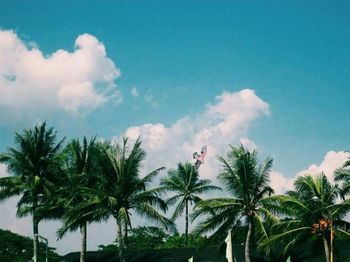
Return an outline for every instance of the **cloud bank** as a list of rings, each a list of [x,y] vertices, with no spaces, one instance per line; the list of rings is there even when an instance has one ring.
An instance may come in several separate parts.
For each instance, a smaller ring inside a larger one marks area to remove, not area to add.
[[[337,152],[333,151],[328,151],[320,164],[313,164],[304,170],[299,171],[294,177],[290,178],[284,176],[280,173],[274,170],[271,174],[271,185],[275,190],[275,194],[282,194],[289,190],[293,190],[293,183],[296,178],[308,174],[314,176],[316,176],[323,172],[332,183],[334,182],[334,173],[337,168],[342,167],[346,160],[350,158],[350,153],[342,151]]]
[[[141,136],[145,150],[149,155],[147,159],[146,169],[150,170],[158,167],[164,165],[168,168],[174,168],[178,162],[185,162],[190,160],[193,152],[198,151],[204,145],[208,145],[208,153],[205,165],[202,169],[201,175],[208,178],[213,178],[217,175],[216,168],[218,163],[215,156],[225,154],[228,148],[228,144],[237,144],[241,143],[246,145],[250,148],[256,148],[255,143],[246,137],[248,129],[253,121],[262,116],[269,114],[269,105],[256,95],[254,91],[249,89],[245,89],[238,92],[224,92],[216,98],[214,103],[209,103],[201,114],[193,116],[186,116],[176,121],[168,127],[160,123],[152,124],[145,124],[128,128],[125,133],[126,136],[133,140]]]
[[[16,119],[20,119],[25,112],[36,113],[43,111],[63,111],[69,113],[86,113],[100,106],[111,99],[117,102],[121,102],[121,96],[114,82],[116,78],[120,76],[120,71],[107,55],[104,45],[95,37],[89,34],[79,35],[75,41],[73,52],[60,49],[46,56],[35,44],[22,41],[13,31],[6,31],[0,30],[0,110],[4,112],[11,112],[16,115]],[[0,117],[4,118],[4,113]]]

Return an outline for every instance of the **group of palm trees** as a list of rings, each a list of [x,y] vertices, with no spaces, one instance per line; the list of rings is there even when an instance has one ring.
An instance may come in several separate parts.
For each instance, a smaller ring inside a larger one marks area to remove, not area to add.
[[[154,179],[165,168],[161,167],[145,175],[141,174],[143,162],[146,156],[139,138],[131,146],[127,138],[122,138],[119,142],[94,139],[74,139],[66,143],[64,139],[58,140],[56,131],[52,128],[48,128],[45,122],[15,135],[15,145],[0,155],[0,163],[5,163],[12,176],[0,178],[0,201],[17,195],[21,197],[16,208],[18,216],[33,215],[33,239],[34,261],[38,262],[38,245],[39,221],[57,219],[62,220],[62,226],[57,233],[60,239],[69,231],[81,230],[82,240],[80,261],[85,261],[86,254],[87,224],[106,221],[110,218],[114,218],[116,225],[116,235],[119,261],[125,261],[125,252],[128,245],[128,230],[132,225],[131,215],[135,214],[159,224],[171,232],[176,232],[175,220],[185,212],[185,236],[188,243],[189,222],[204,217],[193,230],[194,234],[212,233],[211,238],[224,239],[229,230],[234,231],[238,227],[246,226],[245,261],[249,262],[251,254],[250,247],[254,246],[265,252],[267,256],[277,254],[281,257],[287,257],[307,241],[323,241],[326,261],[333,262],[333,237],[350,237],[350,223],[344,220],[350,209],[350,200],[346,200],[350,192],[350,160],[335,172],[336,181],[341,181],[339,185],[333,185],[324,174],[313,176],[307,175],[298,177],[294,184],[294,190],[282,195],[274,195],[274,191],[269,185],[269,177],[272,166],[272,158],[260,162],[255,151],[251,152],[242,146],[230,148],[226,158],[222,157],[218,158],[222,166],[218,179],[223,183],[227,197],[202,199],[204,194],[213,190],[222,190],[209,180],[201,179],[197,169],[190,163],[179,163],[177,167],[168,171],[167,176],[160,179],[159,187],[154,185]],[[167,218],[164,214],[175,204],[172,218]]]

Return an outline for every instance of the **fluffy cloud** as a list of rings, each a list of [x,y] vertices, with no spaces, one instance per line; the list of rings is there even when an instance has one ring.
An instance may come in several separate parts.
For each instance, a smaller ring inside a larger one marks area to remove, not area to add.
[[[310,165],[306,170],[303,170],[297,173],[297,176],[304,175],[304,174],[317,175],[321,173],[322,172],[324,172],[328,179],[333,182],[334,180],[334,172],[337,168],[341,167],[350,156],[350,153],[342,151],[337,152],[333,151],[328,151],[323,160],[319,165],[315,164]]]
[[[203,144],[208,146],[208,153],[205,165],[202,169],[202,175],[205,177],[214,178],[217,174],[217,166],[216,155],[221,154],[225,154],[228,148],[228,144],[237,144],[241,143],[253,148],[257,148],[254,142],[245,137],[248,129],[252,121],[261,116],[269,114],[269,105],[257,96],[253,90],[245,89],[235,93],[225,92],[215,98],[215,103],[209,103],[201,114],[193,116],[186,116],[178,120],[168,127],[160,123],[156,124],[145,124],[140,126],[130,127],[125,134],[132,139],[136,139],[139,135],[142,137],[145,150],[150,154],[147,163],[146,169],[155,168],[164,165],[168,168],[175,167],[176,163],[190,160],[194,150],[199,151]]]
[[[293,188],[293,186],[294,178],[290,178],[286,177],[282,174],[274,170],[273,170],[270,175],[270,185],[274,190],[276,195],[283,194],[287,191],[290,190],[294,189]]]
[[[0,108],[2,112],[9,110],[15,114],[17,119],[26,112],[54,111],[61,110],[71,113],[80,113],[87,112],[101,105],[111,98],[120,103],[121,97],[114,82],[116,78],[120,76],[120,72],[111,59],[107,57],[104,45],[92,35],[84,34],[76,38],[73,52],[59,49],[52,54],[46,55],[33,43],[25,43],[12,31],[0,31]],[[0,116],[4,118],[5,113]]]
[[[307,169],[299,171],[293,178],[289,178],[276,171],[273,171],[270,176],[271,180],[271,185],[275,190],[275,194],[282,194],[289,190],[293,190],[293,183],[297,177],[302,176],[308,174],[314,176],[316,176],[323,172],[331,182],[334,182],[334,173],[337,168],[342,167],[346,160],[348,160],[350,156],[350,153],[342,151],[337,152],[333,151],[328,151],[320,164],[314,164],[310,165]]]

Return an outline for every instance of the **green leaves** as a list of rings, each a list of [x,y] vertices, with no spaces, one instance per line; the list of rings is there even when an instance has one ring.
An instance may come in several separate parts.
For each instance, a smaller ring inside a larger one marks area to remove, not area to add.
[[[297,178],[294,183],[295,190],[289,192],[285,195],[270,197],[273,201],[279,203],[279,213],[286,217],[284,221],[280,221],[272,226],[272,234],[266,240],[261,243],[260,247],[267,251],[273,248],[280,251],[283,255],[291,251],[295,246],[300,245],[306,241],[314,241],[318,239],[329,238],[332,229],[344,236],[349,227],[348,223],[342,220],[349,210],[349,204],[347,201],[339,202],[338,197],[338,189],[330,183],[325,175],[322,173],[317,176],[306,175]]]
[[[196,206],[193,216],[194,219],[202,215],[207,217],[204,221],[199,224],[195,230],[196,233],[202,233],[214,231],[213,236],[226,234],[229,229],[235,228],[243,217],[247,221],[251,221],[254,225],[257,239],[267,238],[267,233],[264,227],[264,220],[275,221],[276,219],[270,211],[267,204],[272,204],[265,199],[273,192],[272,188],[268,186],[269,182],[269,175],[272,165],[272,159],[268,159],[262,163],[259,163],[256,151],[250,152],[242,146],[235,148],[231,146],[227,158],[219,157],[222,167],[222,171],[218,177],[225,186],[226,190],[231,194],[231,198],[217,198],[200,201]]]
[[[167,204],[171,206],[176,204],[178,202],[172,217],[173,221],[180,216],[183,212],[186,206],[186,203],[194,204],[199,203],[201,199],[198,195],[199,195],[215,190],[222,190],[219,187],[212,185],[210,180],[205,180],[199,179],[199,175],[197,171],[194,166],[190,163],[184,163],[186,164],[179,163],[176,170],[173,169],[168,171],[168,176],[162,179],[160,184],[162,188],[165,192],[174,192],[175,194],[167,200]]]
[[[64,139],[56,143],[56,133],[53,128],[47,128],[45,122],[36,126],[32,129],[25,129],[22,134],[16,133],[15,138],[16,147],[12,148],[8,148],[7,152],[0,154],[0,162],[6,164],[9,172],[16,176],[0,178],[0,200],[4,200],[15,195],[23,195],[18,205],[18,214],[22,216],[35,212],[36,207],[44,204],[47,199],[55,188],[55,184],[59,179],[60,162],[59,155]]]

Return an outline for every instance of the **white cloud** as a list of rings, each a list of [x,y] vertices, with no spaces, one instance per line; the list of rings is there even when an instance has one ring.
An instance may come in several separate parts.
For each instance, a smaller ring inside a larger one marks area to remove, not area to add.
[[[71,113],[80,113],[92,110],[104,103],[112,97],[120,102],[120,95],[114,82],[116,78],[120,76],[120,72],[111,59],[107,57],[104,45],[92,35],[82,34],[76,38],[73,52],[60,49],[46,56],[35,44],[24,43],[13,31],[0,31],[0,108],[2,113],[0,117],[4,118],[7,112],[12,112],[18,119],[28,111],[33,112],[62,110]]]
[[[161,123],[153,124],[148,123],[143,125],[131,127],[126,130],[125,135],[134,140],[141,136],[144,148],[148,154],[145,163],[145,170],[150,171],[164,165],[167,169],[174,168],[178,162],[193,161],[192,156],[194,151],[200,151],[203,145],[207,145],[208,151],[204,164],[200,169],[200,174],[202,178],[207,178],[212,179],[215,184],[218,184],[216,178],[220,171],[220,166],[217,160],[217,155],[226,155],[229,144],[238,145],[241,143],[251,149],[256,148],[256,144],[247,137],[247,132],[252,122],[258,118],[269,114],[269,105],[257,96],[253,90],[245,89],[238,92],[224,92],[216,97],[215,101],[206,105],[202,112],[198,115],[184,116],[168,126]],[[224,192],[213,192],[204,196],[204,198],[222,196]],[[183,233],[183,222],[178,223],[178,229]],[[180,217],[178,221],[183,221]]]
[[[146,162],[146,169],[150,170],[164,165],[168,168],[172,168],[179,162],[184,162],[190,160],[194,151],[199,151],[204,144],[208,146],[208,154],[206,158],[205,164],[201,169],[201,173],[204,177],[215,178],[218,172],[218,164],[216,158],[217,154],[223,155],[226,153],[229,144],[234,144],[245,143],[252,147],[256,147],[254,142],[246,138],[246,133],[252,121],[261,116],[269,114],[269,105],[257,96],[253,90],[245,89],[235,93],[225,92],[215,98],[215,103],[209,103],[201,114],[193,116],[185,116],[178,120],[168,127],[160,123],[154,124],[145,124],[140,126],[130,127],[125,134],[132,139],[136,139],[139,135],[142,137],[144,148],[149,155]]]
[[[134,87],[136,86],[132,87],[130,91],[132,96],[135,97],[139,97],[140,94],[139,93],[136,87]]]
[[[334,173],[336,169],[342,167],[346,160],[348,160],[350,156],[350,153],[342,151],[337,152],[333,151],[328,151],[320,164],[314,164],[310,165],[307,169],[299,171],[294,177],[289,178],[276,171],[272,172],[270,177],[271,181],[271,185],[275,190],[275,194],[282,194],[289,190],[293,190],[293,184],[296,178],[308,174],[314,176],[316,176],[323,172],[324,172],[328,179],[333,183],[334,181]]]
[[[321,174],[319,173],[324,172],[328,179],[332,182],[334,181],[334,172],[337,168],[341,167],[350,156],[350,153],[342,151],[337,152],[333,151],[328,151],[330,152],[327,152],[323,160],[319,165],[315,164],[310,165],[306,170],[303,170],[297,173],[297,176],[306,175],[304,174],[316,175]]]
[[[293,186],[294,178],[288,178],[286,177],[282,174],[278,172],[273,170],[270,174],[270,185],[274,190],[275,191],[274,193],[278,195],[280,194],[284,194],[286,191],[294,189],[293,188]]]
[[[241,144],[250,151],[257,150],[258,148],[255,142],[247,138],[242,138],[239,140],[240,144]]]

